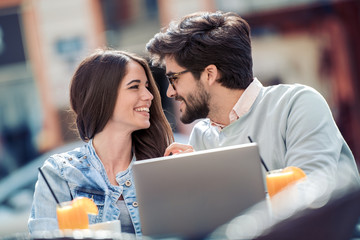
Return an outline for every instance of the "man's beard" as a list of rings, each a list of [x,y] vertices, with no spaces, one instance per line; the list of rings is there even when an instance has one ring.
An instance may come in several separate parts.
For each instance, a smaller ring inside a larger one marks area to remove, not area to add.
[[[180,97],[176,97],[176,100],[182,100],[184,103],[186,107],[185,108],[185,112],[183,112],[180,118],[180,119],[184,124],[188,124],[198,119],[205,118],[208,116],[209,112],[209,102],[210,96],[203,88],[201,84],[199,84],[198,87],[194,93],[189,94],[186,101],[185,100],[184,98]]]

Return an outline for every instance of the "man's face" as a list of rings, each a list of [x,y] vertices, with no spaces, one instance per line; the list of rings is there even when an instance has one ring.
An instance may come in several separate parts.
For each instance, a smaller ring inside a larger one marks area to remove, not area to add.
[[[172,83],[171,85],[169,82],[169,86],[167,92],[167,96],[171,98],[175,98],[175,100],[180,102],[179,108],[181,113],[180,119],[183,123],[188,124],[198,119],[207,117],[209,113],[209,105],[210,95],[206,90],[202,82],[200,76],[200,80],[195,79],[193,75],[189,72],[183,72],[187,70],[177,64],[174,58],[170,57],[165,57],[166,74]],[[185,73],[179,74],[181,72]]]

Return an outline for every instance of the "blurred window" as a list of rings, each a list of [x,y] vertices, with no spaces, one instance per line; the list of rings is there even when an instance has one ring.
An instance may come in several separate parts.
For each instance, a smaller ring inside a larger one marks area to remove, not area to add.
[[[22,34],[21,17],[20,8],[4,8],[0,10],[0,180],[13,171],[24,165],[34,158],[39,154],[36,146],[35,139],[40,127],[39,101],[32,74],[28,67]]]
[[[17,63],[25,61],[25,55],[24,50],[21,33],[21,29],[19,21],[19,16],[17,8],[12,8],[8,9],[0,10],[0,67],[10,64]]]

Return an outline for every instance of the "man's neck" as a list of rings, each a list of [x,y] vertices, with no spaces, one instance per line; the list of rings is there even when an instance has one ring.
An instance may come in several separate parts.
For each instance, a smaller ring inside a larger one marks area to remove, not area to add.
[[[226,126],[230,124],[230,122],[229,115],[237,101],[238,101],[244,91],[243,89],[230,89],[222,87],[219,86],[211,92],[210,110],[209,115],[210,120],[216,123],[221,124]]]

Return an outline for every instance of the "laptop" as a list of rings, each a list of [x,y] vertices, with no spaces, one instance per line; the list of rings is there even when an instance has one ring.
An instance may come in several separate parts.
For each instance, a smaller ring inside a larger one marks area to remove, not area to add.
[[[256,143],[245,144],[200,151],[144,160],[135,162],[133,168],[133,174],[139,208],[140,219],[144,236],[154,237],[202,238],[240,214],[244,210],[265,199],[265,192],[264,177],[260,159],[258,147]]]

